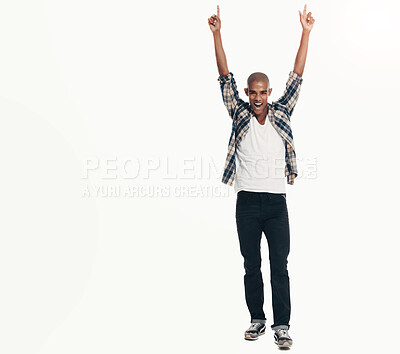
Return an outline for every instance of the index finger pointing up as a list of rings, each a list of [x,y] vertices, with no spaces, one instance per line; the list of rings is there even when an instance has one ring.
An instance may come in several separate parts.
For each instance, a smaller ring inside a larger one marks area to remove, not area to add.
[[[220,9],[218,4],[217,7],[217,16],[220,17]]]
[[[305,17],[307,13],[306,12],[307,5],[305,3],[304,7],[303,14]]]

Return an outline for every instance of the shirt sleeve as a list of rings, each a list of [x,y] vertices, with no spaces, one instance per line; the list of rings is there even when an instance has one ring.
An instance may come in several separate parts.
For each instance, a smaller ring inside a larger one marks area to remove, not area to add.
[[[218,78],[220,85],[223,101],[226,108],[231,118],[233,119],[236,111],[239,106],[244,102],[239,96],[235,80],[231,71],[228,75]]]
[[[290,71],[288,81],[287,79],[286,88],[281,98],[276,102],[280,108],[284,109],[287,113],[289,117],[291,116],[294,108],[297,102],[302,82],[303,82],[303,78],[299,75],[293,71]]]

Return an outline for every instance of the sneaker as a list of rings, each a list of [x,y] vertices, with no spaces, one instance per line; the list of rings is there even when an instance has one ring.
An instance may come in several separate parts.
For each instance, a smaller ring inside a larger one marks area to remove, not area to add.
[[[248,340],[254,340],[258,339],[259,336],[265,334],[266,327],[265,324],[261,323],[251,323],[251,325],[245,332],[245,339]]]
[[[279,348],[290,348],[293,342],[291,338],[288,333],[288,329],[276,329],[274,334],[275,344],[277,344]]]

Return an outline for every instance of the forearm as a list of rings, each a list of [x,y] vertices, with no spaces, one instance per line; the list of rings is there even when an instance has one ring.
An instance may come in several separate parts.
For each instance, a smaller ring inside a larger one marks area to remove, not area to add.
[[[307,54],[309,39],[310,33],[309,31],[305,31],[303,30],[301,38],[300,46],[297,54],[293,71],[299,75],[302,76],[304,70]]]
[[[220,77],[228,75],[229,73],[226,56],[223,47],[222,42],[221,35],[220,31],[216,31],[214,32],[213,32],[215,51],[216,59],[219,73]]]

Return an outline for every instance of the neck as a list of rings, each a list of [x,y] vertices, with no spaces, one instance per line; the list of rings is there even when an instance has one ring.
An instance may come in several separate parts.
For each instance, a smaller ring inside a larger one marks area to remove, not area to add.
[[[262,125],[264,125],[266,120],[266,116],[263,118],[262,119],[259,115],[259,117],[257,117],[258,122]]]

